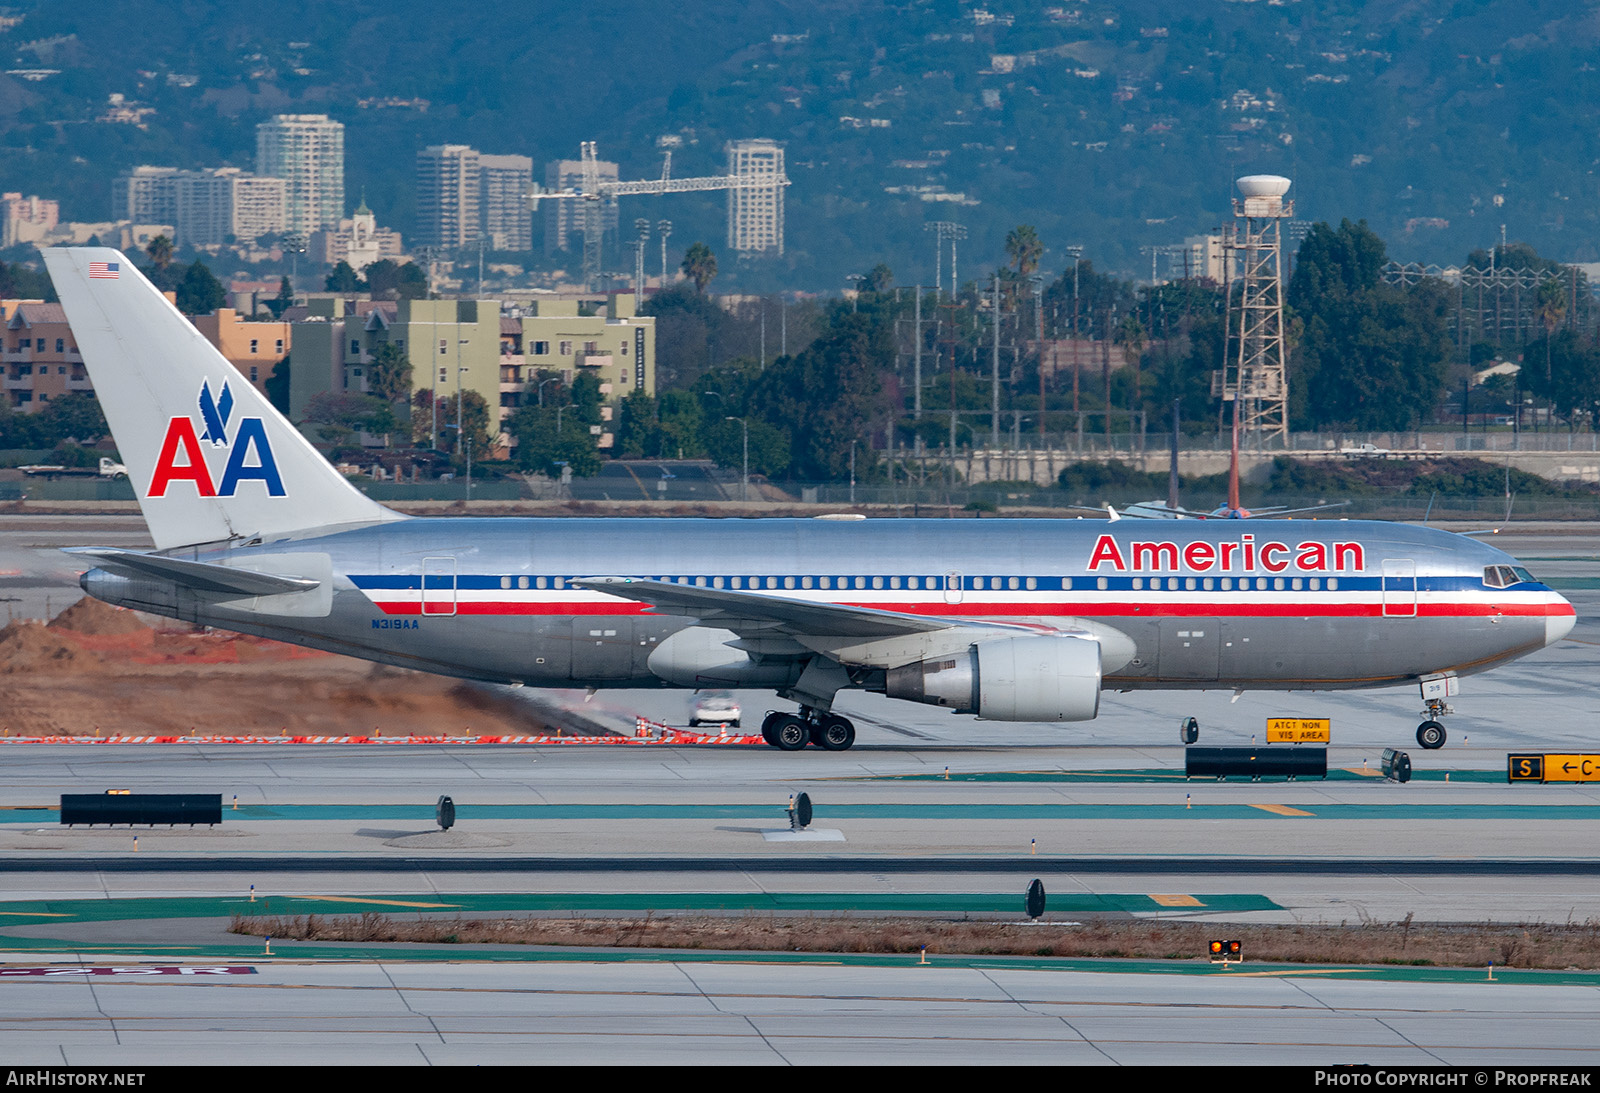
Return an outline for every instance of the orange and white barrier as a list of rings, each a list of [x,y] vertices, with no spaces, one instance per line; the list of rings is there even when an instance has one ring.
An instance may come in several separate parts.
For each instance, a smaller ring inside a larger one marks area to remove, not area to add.
[[[693,746],[700,745],[750,745],[764,743],[760,736],[701,733],[641,720],[648,730],[637,736],[560,736],[538,735],[516,736],[263,736],[185,735],[0,737],[0,745],[42,744],[61,745],[192,744],[236,744],[411,745],[552,745],[573,746],[606,745],[612,746],[641,745]]]

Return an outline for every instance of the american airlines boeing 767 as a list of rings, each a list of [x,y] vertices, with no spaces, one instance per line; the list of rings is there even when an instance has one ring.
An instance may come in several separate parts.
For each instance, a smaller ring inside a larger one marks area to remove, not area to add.
[[[118,251],[98,248],[47,249],[45,259],[157,547],[154,552],[80,547],[85,591],[114,605],[468,680],[559,687],[767,688],[800,704],[799,714],[769,714],[762,735],[780,750],[850,748],[855,726],[832,709],[838,692],[857,688],[991,720],[1070,722],[1095,718],[1102,689],[1341,689],[1406,684],[1420,687],[1429,715],[1417,731],[1424,748],[1445,742],[1441,717],[1460,677],[1508,662],[1557,641],[1574,626],[1574,608],[1506,554],[1474,539],[1425,528],[1365,521],[1206,521],[722,519],[408,518],[360,494]]]

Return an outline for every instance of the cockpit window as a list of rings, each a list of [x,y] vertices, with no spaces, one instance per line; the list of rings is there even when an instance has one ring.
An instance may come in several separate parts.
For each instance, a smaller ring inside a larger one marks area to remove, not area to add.
[[[1484,571],[1484,582],[1486,586],[1493,588],[1504,588],[1519,583],[1536,583],[1536,580],[1528,570],[1522,567],[1504,566],[1487,566]]]

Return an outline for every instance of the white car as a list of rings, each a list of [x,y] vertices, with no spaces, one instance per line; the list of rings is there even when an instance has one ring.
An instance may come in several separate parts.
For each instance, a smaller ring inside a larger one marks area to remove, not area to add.
[[[692,728],[707,724],[726,725],[736,728],[740,726],[741,708],[738,702],[731,693],[724,691],[707,691],[697,693],[692,701],[689,724]]]

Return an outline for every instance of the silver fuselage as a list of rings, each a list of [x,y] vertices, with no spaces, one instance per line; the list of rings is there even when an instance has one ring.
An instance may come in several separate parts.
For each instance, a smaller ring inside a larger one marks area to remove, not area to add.
[[[907,613],[1044,628],[1088,627],[1127,636],[1133,653],[1105,666],[1104,687],[1316,689],[1385,685],[1440,673],[1472,674],[1542,647],[1572,627],[1573,607],[1541,583],[1522,582],[1500,589],[1485,582],[1485,567],[1515,563],[1508,555],[1476,540],[1425,528],[1362,521],[792,520],[436,518],[403,521],[253,545],[174,551],[178,557],[325,579],[324,595],[237,598],[92,569],[82,580],[85,590],[110,603],[405,667],[472,679],[544,686],[663,686],[648,660],[660,643],[697,620],[653,612],[637,602],[569,585],[576,578],[624,575]]]

